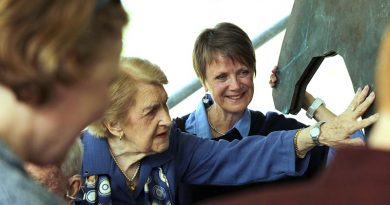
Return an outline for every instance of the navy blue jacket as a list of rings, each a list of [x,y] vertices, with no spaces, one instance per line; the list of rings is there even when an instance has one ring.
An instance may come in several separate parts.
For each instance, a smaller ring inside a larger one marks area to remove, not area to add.
[[[267,136],[247,137],[241,140],[233,140],[231,143],[225,140],[215,141],[200,138],[180,131],[174,123],[171,130],[170,137],[170,146],[165,152],[158,154],[151,155],[143,159],[141,164],[140,173],[135,192],[131,193],[126,184],[125,178],[116,165],[111,156],[108,149],[108,144],[106,138],[98,138],[86,131],[83,136],[84,150],[83,164],[81,174],[83,179],[88,176],[93,175],[101,176],[104,175],[110,177],[112,203],[116,205],[127,204],[149,204],[145,199],[144,185],[153,168],[161,167],[166,175],[169,183],[172,204],[175,204],[177,185],[181,182],[185,182],[193,184],[224,185],[237,185],[263,181],[273,181],[288,176],[296,176],[301,175],[306,171],[310,159],[311,153],[309,152],[304,159],[297,159],[295,153],[293,139],[296,130],[275,132],[271,133]]]

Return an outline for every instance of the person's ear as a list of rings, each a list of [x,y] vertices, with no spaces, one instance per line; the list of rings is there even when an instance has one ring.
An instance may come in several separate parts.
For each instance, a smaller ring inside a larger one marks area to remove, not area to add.
[[[120,123],[116,122],[106,122],[104,123],[106,127],[112,135],[119,137],[123,136],[124,134],[122,127],[121,128]]]
[[[81,176],[79,175],[74,175],[68,179],[67,190],[67,197],[71,199],[75,199],[77,195],[80,190],[82,182],[81,180]]]
[[[204,81],[202,81],[202,85],[205,90],[205,92],[208,92],[208,86],[206,82]]]

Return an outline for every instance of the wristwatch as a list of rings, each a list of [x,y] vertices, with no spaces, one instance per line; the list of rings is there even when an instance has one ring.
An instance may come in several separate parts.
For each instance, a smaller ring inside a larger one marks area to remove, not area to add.
[[[321,146],[323,145],[319,142],[319,138],[318,140],[320,133],[321,135],[321,130],[320,128],[323,123],[325,123],[324,121],[320,121],[319,123],[318,121],[310,131],[310,135],[314,144],[317,146]]]
[[[314,116],[315,111],[323,104],[325,107],[325,104],[323,100],[319,98],[316,98],[307,110],[306,115],[308,118],[312,119]]]

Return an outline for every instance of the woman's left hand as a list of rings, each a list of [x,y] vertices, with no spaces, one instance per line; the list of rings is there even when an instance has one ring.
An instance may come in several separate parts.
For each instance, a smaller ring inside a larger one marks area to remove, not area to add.
[[[278,80],[277,72],[278,67],[276,66],[272,69],[271,73],[272,72],[270,76],[269,84],[271,88],[275,88],[277,84]],[[311,94],[306,91],[304,96],[302,108],[305,110],[309,109],[308,108],[312,103],[315,99]]]
[[[270,88],[275,88],[277,84],[278,79],[277,74],[277,66],[276,66],[272,69],[271,73],[272,72],[270,76],[269,85],[272,87]]]

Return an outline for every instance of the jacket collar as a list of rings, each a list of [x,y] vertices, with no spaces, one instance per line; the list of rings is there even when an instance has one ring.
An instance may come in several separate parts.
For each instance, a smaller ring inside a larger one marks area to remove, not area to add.
[[[109,151],[109,146],[106,138],[100,138],[88,131],[83,132],[84,153],[83,166],[84,174],[89,175],[95,175],[110,174],[112,165],[116,165]],[[165,152],[151,155],[146,157],[142,159],[141,168],[144,169],[158,167],[164,164],[173,158],[172,150],[169,147]],[[173,136],[171,132],[170,136],[170,145],[172,144]],[[174,128],[170,131],[173,132]]]

